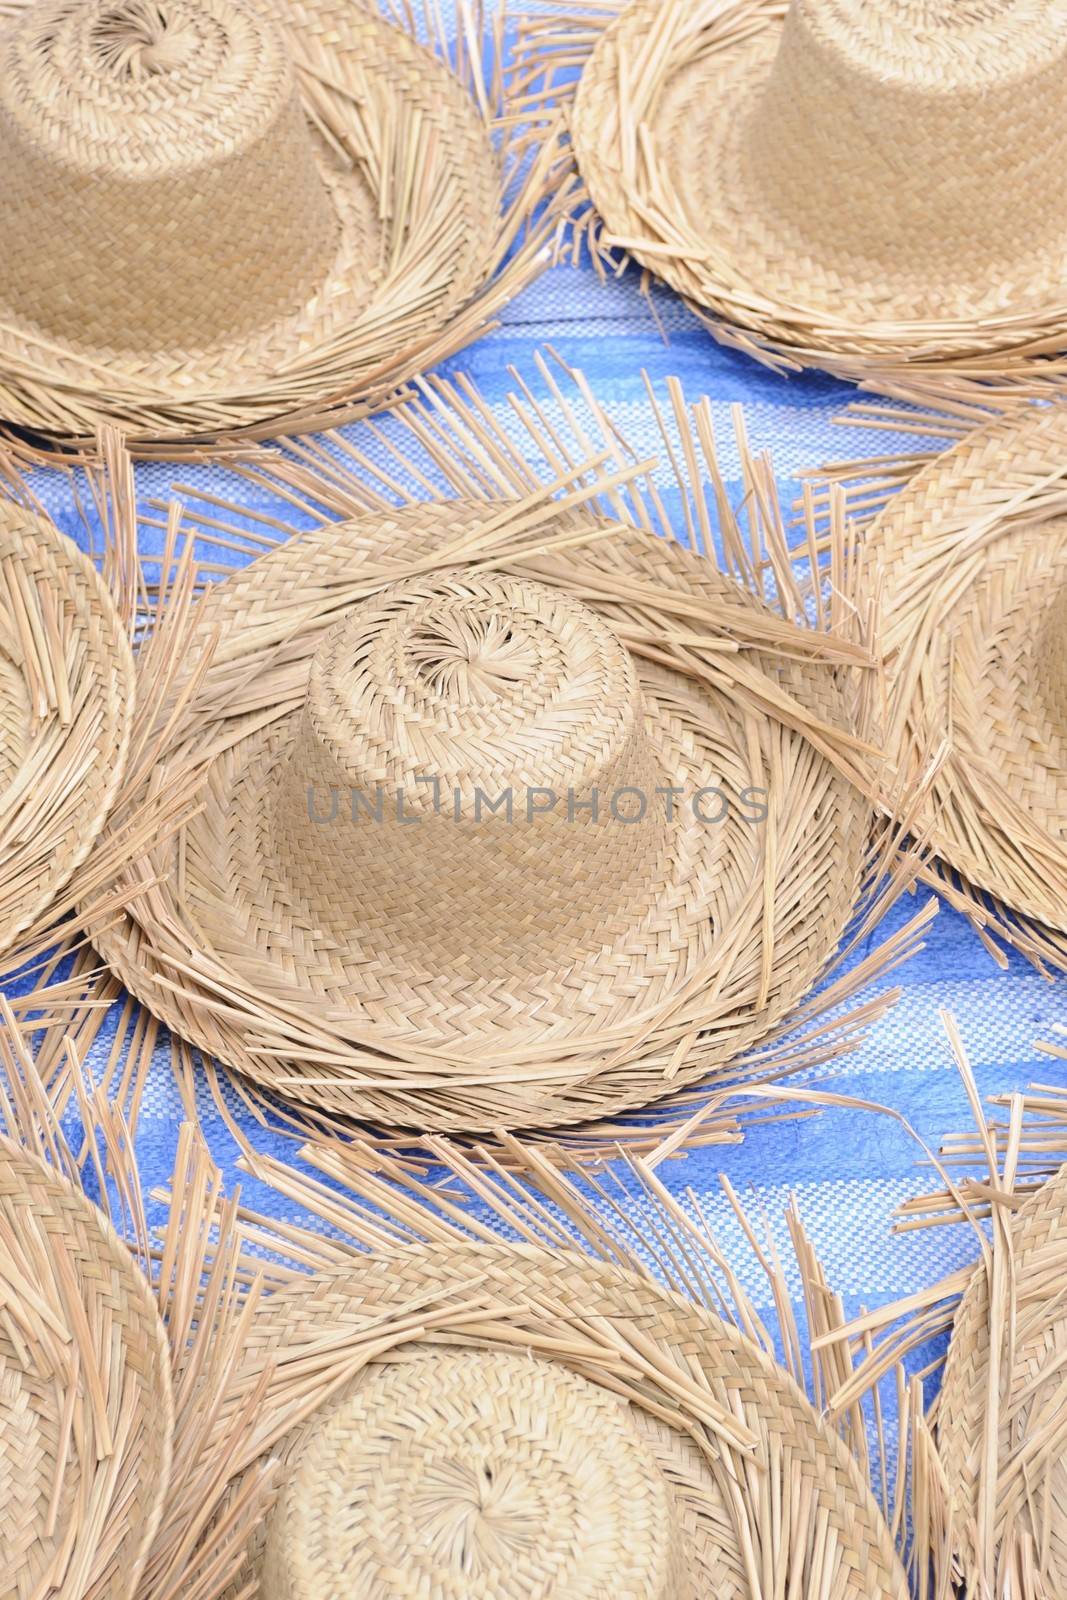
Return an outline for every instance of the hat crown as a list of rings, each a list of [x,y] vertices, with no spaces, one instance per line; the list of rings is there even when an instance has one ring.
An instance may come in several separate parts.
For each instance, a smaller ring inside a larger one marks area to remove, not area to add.
[[[750,181],[797,251],[877,280],[879,269],[910,271],[930,283],[932,300],[985,263],[1018,265],[1063,234],[1067,187],[1067,0],[792,0],[770,76],[750,108],[742,153]],[[916,314],[937,314],[934,305]]]
[[[677,1509],[667,1476],[624,1403],[556,1363],[507,1351],[424,1352],[374,1370],[305,1434],[295,1453],[270,1522],[261,1576],[262,1600],[348,1600],[352,1594],[388,1593],[400,1600],[436,1594],[468,1600],[609,1600],[619,1592],[646,1600],[691,1600]]]
[[[928,86],[946,93],[973,88],[984,80],[994,83],[1063,58],[1063,42],[1056,37],[1056,14],[1063,11],[1057,0],[792,0],[793,23],[810,42],[817,45],[846,71],[886,82]]]
[[[654,792],[663,781],[646,731],[641,693],[632,660],[602,619],[564,591],[509,576],[459,569],[397,585],[361,605],[323,641],[313,664],[299,734],[282,773],[274,810],[274,847],[286,879],[323,913],[332,904],[343,929],[358,906],[362,926],[374,904],[393,949],[431,973],[497,954],[513,970],[545,972],[564,955],[602,946],[606,920],[627,906],[635,916],[659,872],[667,841],[665,813]]]
[[[7,237],[0,285],[0,302],[56,338],[113,349],[194,350],[227,341],[298,311],[314,293],[334,252],[338,223],[315,158],[287,38],[255,0],[38,0],[0,34],[0,191]]]

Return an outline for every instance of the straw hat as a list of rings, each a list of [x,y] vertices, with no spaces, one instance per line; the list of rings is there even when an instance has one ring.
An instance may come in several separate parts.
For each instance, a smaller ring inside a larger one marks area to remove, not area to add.
[[[123,778],[133,706],[134,670],[130,649],[108,592],[91,562],[44,517],[0,498],[0,622],[4,641],[0,654],[0,950],[5,949],[48,908],[86,856],[99,833]]]
[[[603,244],[622,248],[712,316],[714,333],[780,366],[812,362],[850,377],[903,380],[953,371],[987,379],[1040,376],[1038,357],[1067,345],[1067,6],[1057,0],[791,0],[634,0],[611,17],[584,67],[572,110],[576,158],[604,228]],[[543,23],[545,58],[589,48],[590,26],[585,16],[570,35],[554,16]]]
[[[98,948],[125,985],[180,1035],[287,1098],[395,1126],[463,1130],[559,1125],[654,1100],[728,1062],[787,1015],[835,950],[859,891],[871,809],[833,760],[834,739],[855,743],[847,672],[734,645],[737,633],[785,626],[730,579],[673,543],[581,513],[537,514],[539,544],[567,541],[564,555],[512,556],[484,543],[530,521],[522,506],[458,501],[362,515],[291,540],[218,586],[201,604],[185,657],[188,671],[217,645],[198,690],[183,701],[151,780],[162,789],[207,762],[204,806],[178,839],[143,863],[144,889],[123,920],[93,934]],[[592,556],[571,547],[608,532]],[[785,628],[787,650],[804,636]]]
[[[938,1442],[955,1513],[955,1555],[965,1578],[995,1570],[987,1551],[998,1552],[997,1571],[1008,1565],[1024,1580],[1018,1591],[1038,1600],[1053,1600],[1067,1592],[1067,1473],[1064,1445],[1063,1369],[1067,1351],[1067,1314],[1062,1293],[1067,1257],[1067,1166],[1023,1204],[1010,1226],[1011,1333],[998,1348],[997,1369],[991,1372],[991,1290],[987,1268],[977,1270],[957,1312],[938,1409]],[[994,1439],[986,1438],[992,1385],[999,1392]],[[979,1501],[981,1485],[995,1484],[994,1505],[985,1508]],[[994,1451],[992,1472],[983,1476],[982,1461],[987,1447]]]
[[[809,1594],[901,1600],[907,1591],[890,1536],[844,1443],[825,1428],[787,1374],[714,1315],[628,1271],[524,1246],[459,1246],[394,1250],[280,1289],[256,1309],[233,1384],[244,1391],[271,1364],[281,1388],[300,1363],[329,1398],[280,1442],[278,1501],[231,1594],[254,1582],[264,1600],[340,1600],[343,1595],[454,1595],[487,1600],[604,1600],[616,1594],[651,1600],[740,1600],[756,1591],[756,1567],[774,1561]],[[777,1518],[775,1554],[760,1545],[772,1517]]]
[[[501,259],[502,180],[485,121],[458,77],[408,32],[345,0],[83,0],[37,0],[19,11],[0,33],[0,205],[7,221],[0,285],[0,416],[50,436],[85,438],[105,419],[140,440],[249,429],[275,433],[342,415],[473,336],[485,313],[460,330],[458,318]],[[530,195],[507,224],[511,243]]]
[[[879,576],[890,709],[886,742],[889,770],[914,771],[943,753],[919,826],[943,861],[1008,907],[1054,930],[1067,931],[1067,412],[1052,408],[984,426],[937,458],[896,495],[871,525],[867,551]]]
[[[0,1563],[4,1594],[18,1600],[54,1593],[71,1599],[126,1600],[133,1594],[164,1504],[171,1458],[172,1400],[167,1342],[151,1291],[108,1221],[72,1185],[8,1138],[0,1138],[0,1429]]]

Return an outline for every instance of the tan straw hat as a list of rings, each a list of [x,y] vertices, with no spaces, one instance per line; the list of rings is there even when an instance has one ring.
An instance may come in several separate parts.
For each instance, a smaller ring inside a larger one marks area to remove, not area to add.
[[[0,31],[0,204],[6,221],[0,280],[0,417],[51,437],[85,439],[103,419],[143,442],[249,429],[276,434],[339,419],[474,336],[497,305],[535,270],[539,233],[520,244],[504,278],[481,297],[543,189],[552,140],[504,206],[504,177],[482,108],[442,59],[359,0],[37,0],[16,10]],[[481,85],[481,52],[474,51],[469,73]]]
[[[575,1255],[554,1255],[528,1246],[456,1245],[389,1251],[282,1288],[261,1303],[250,1325],[233,1387],[245,1392],[267,1368],[281,1394],[300,1370],[329,1398],[278,1442],[278,1500],[230,1595],[255,1582],[264,1600],[461,1596],[466,1600],[594,1600],[745,1600],[763,1590],[760,1577],[834,1600],[902,1600],[907,1588],[889,1534],[843,1441],[824,1427],[787,1373],[713,1314],[637,1275]]]
[[[175,682],[176,713],[151,781],[162,790],[206,762],[204,805],[175,841],[142,862],[145,891],[94,941],[124,984],[179,1034],[286,1098],[394,1126],[462,1130],[562,1124],[652,1101],[730,1061],[790,1013],[834,953],[859,893],[872,811],[849,778],[858,771],[856,671],[818,659],[833,639],[788,626],[705,558],[594,513],[461,499],[366,513],[292,539],[215,588],[198,606],[184,654],[184,673],[207,669],[191,695]]]
[[[42,514],[0,498],[0,620],[3,642],[0,652],[0,950],[5,950],[51,905],[90,851],[123,779],[133,711],[134,669],[130,648],[107,590],[92,563]]]
[[[228,1197],[196,1129],[180,1129],[170,1198],[156,1246],[159,1298],[170,1337],[177,1407],[173,1480],[136,1600],[238,1600],[455,1597],[459,1600],[748,1600],[775,1595],[840,1600],[906,1600],[905,1576],[866,1479],[886,1484],[855,1415],[835,1432],[805,1398],[799,1329],[789,1321],[790,1289],[734,1196],[733,1209],[778,1305],[788,1371],[778,1363],[774,1340],[701,1216],[672,1202],[647,1164],[619,1168],[639,1185],[629,1206],[593,1207],[602,1182],[577,1183],[514,1139],[511,1162],[469,1183],[470,1161],[440,1142],[447,1192],[418,1181],[407,1162],[359,1162],[352,1192],[248,1151],[248,1170],[285,1202],[283,1223]],[[123,1113],[100,1092],[79,1102],[85,1139],[98,1160],[106,1151],[115,1216],[137,1206],[140,1183]],[[46,1138],[56,1119],[18,1036],[0,1036],[5,1060],[14,1052]],[[360,1142],[333,1139],[319,1148],[324,1173],[358,1155]],[[793,1220],[797,1264],[812,1256],[798,1219]],[[529,1242],[506,1246],[493,1231],[505,1221]],[[827,1377],[813,1348],[811,1390],[820,1396]],[[824,1320],[816,1284],[812,1327]]]
[[[131,1600],[164,1504],[171,1458],[172,1397],[166,1340],[150,1287],[106,1219],[72,1184],[7,1138],[0,1138],[0,1527],[0,1572],[4,1595],[19,1600],[53,1594],[74,1600]]]
[[[1062,1294],[1067,1264],[1067,1166],[1028,1199],[1010,1224],[1010,1249],[1001,1284],[991,1290],[989,1269],[978,1268],[957,1312],[938,1408],[938,1444],[954,1510],[955,1556],[967,1593],[1025,1594],[1028,1600],[1058,1600],[1067,1590],[1067,1410],[1064,1406],[1064,1369],[1067,1358],[1067,1311]],[[995,1319],[990,1312],[995,1295],[1010,1284],[1010,1305]],[[996,1590],[984,1588],[995,1572],[1000,1574]]]
[[[624,250],[705,312],[716,335],[780,366],[812,364],[890,388],[968,379],[1038,383],[1065,366],[1041,360],[1067,346],[1067,9],[1059,0],[735,0],[633,0],[597,15],[549,16],[535,22],[524,77],[590,52],[574,99],[572,123],[576,159],[602,224],[601,244]]]
[[[917,772],[928,762],[939,763],[918,825],[941,859],[974,886],[1053,932],[1067,933],[1067,411],[1053,407],[983,426],[931,462],[902,489],[872,523],[868,537],[869,570],[878,574],[889,702],[886,746],[889,770]]]

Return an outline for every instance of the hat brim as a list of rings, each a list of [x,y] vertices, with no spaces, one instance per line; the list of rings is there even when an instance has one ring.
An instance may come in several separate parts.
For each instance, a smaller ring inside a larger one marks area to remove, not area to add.
[[[91,439],[102,422],[120,427],[131,440],[152,441],[235,433],[274,434],[341,420],[371,398],[380,398],[429,359],[435,337],[448,327],[493,270],[502,209],[502,179],[488,128],[473,100],[447,66],[406,32],[357,5],[314,0],[294,16],[285,7],[277,17],[292,38],[317,163],[338,217],[339,243],[313,299],[286,318],[218,347],[124,351],[90,347],[56,339],[0,306],[0,411],[6,420],[36,433],[73,440]],[[399,218],[383,192],[393,177],[366,156],[367,128],[386,123],[421,175],[407,215]],[[321,131],[328,111],[331,137]]]
[[[280,874],[264,862],[255,837],[257,780],[269,772],[305,689],[311,656],[324,631],[342,612],[360,566],[441,559],[458,532],[485,519],[486,507],[459,502],[361,518],[293,539],[218,586],[203,602],[195,638],[226,641],[154,775],[160,784],[202,756],[210,761],[203,814],[144,868],[154,884],[119,923],[93,934],[98,949],[128,988],[182,1037],[289,1100],[392,1126],[454,1131],[565,1125],[652,1102],[721,1068],[774,1028],[812,987],[838,945],[858,898],[869,836],[871,806],[809,739],[727,690],[650,664],[643,675],[655,708],[649,724],[666,762],[692,774],[717,773],[730,788],[765,787],[768,815],[758,827],[735,805],[719,828],[691,821],[679,830],[672,871],[656,906],[645,907],[589,965],[599,991],[578,989],[570,967],[518,994],[488,980],[472,993],[457,985],[444,1031],[436,1019],[449,979],[372,966],[377,998],[353,1001],[354,978],[336,938],[317,931],[314,909],[286,901]],[[577,552],[534,559],[508,571],[562,585],[624,629],[627,616],[626,579],[661,585],[713,606],[757,606],[734,582],[675,543],[618,526],[598,547],[595,567]],[[851,713],[840,683],[822,667],[751,652],[751,662],[820,718],[847,729]],[[242,693],[254,659],[256,688],[277,683],[266,710],[242,711]]]
[[[933,461],[890,501],[868,530],[867,551],[878,580],[889,706],[886,747],[888,772],[916,776],[932,762],[939,761],[915,827],[939,857],[976,887],[996,897],[1011,909],[1061,933],[1067,930],[1067,737],[1041,690],[1040,637],[1054,607],[1067,608],[1067,503],[1062,470],[1067,456],[1067,415],[1041,410],[985,425]]]
[[[47,910],[88,854],[103,826],[124,775],[133,712],[135,677],[131,650],[108,592],[92,563],[43,517],[9,502],[0,505],[0,613],[4,621],[0,674],[0,949],[6,949]]]
[[[91,1593],[95,1600],[131,1600],[162,1514],[170,1468],[173,1410],[168,1343],[150,1287],[106,1218],[70,1183],[6,1138],[0,1138],[0,1218],[4,1235],[4,1284],[15,1292],[0,1329],[0,1472],[4,1486],[4,1515],[0,1543],[5,1583],[11,1593]],[[40,1341],[33,1340],[28,1323],[47,1311]]]
[[[371,1361],[401,1360],[433,1348],[525,1349],[533,1361],[559,1360],[593,1383],[603,1383],[646,1420],[662,1465],[673,1476],[695,1600],[749,1593],[744,1537],[759,1518],[747,1498],[757,1481],[764,1504],[811,1499],[810,1528],[826,1525],[826,1565],[818,1574],[826,1600],[903,1600],[907,1587],[886,1528],[843,1440],[824,1427],[789,1376],[708,1310],[629,1272],[569,1255],[550,1255],[528,1245],[399,1248],[285,1287],[262,1301],[249,1328],[233,1388],[243,1394],[267,1374],[283,1393],[291,1370],[315,1368],[329,1408],[363,1380],[357,1375],[338,1391],[338,1380],[364,1366],[354,1354],[359,1343],[374,1344]],[[233,1589],[258,1577],[266,1537],[253,1547]],[[272,1446],[282,1465],[307,1435],[306,1422]],[[387,1552],[402,1571],[403,1548]],[[804,1559],[799,1546],[778,1560]],[[481,1305],[493,1307],[492,1320],[477,1311]]]
[[[938,1405],[938,1449],[953,1496],[955,1555],[966,1578],[976,1577],[983,1565],[977,1542],[981,1464],[991,1381],[1000,1385],[1000,1424],[997,1443],[998,1504],[991,1536],[995,1550],[1009,1543],[1041,1553],[1041,1572],[1031,1571],[1031,1581],[1040,1577],[1049,1585],[1038,1592],[1049,1596],[1061,1592],[1067,1576],[1067,1529],[1063,1522],[1063,1457],[1052,1436],[1042,1453],[1020,1451],[1020,1445],[1047,1435],[1052,1407],[1060,1408],[1063,1356],[1067,1341],[1061,1289],[1067,1264],[1067,1166],[1033,1194],[1011,1221],[1012,1328],[1010,1369],[991,1379],[990,1284],[987,1267],[977,1269],[956,1314]]]
[[[771,211],[741,159],[746,117],[767,83],[783,31],[785,9],[778,0],[745,0],[725,8],[716,0],[693,7],[681,0],[631,0],[601,35],[582,72],[572,110],[572,132],[578,166],[603,225],[603,245],[622,249],[715,320],[712,331],[773,362],[819,365],[849,378],[936,373],[948,362],[962,372],[973,357],[975,379],[1034,368],[1036,358],[1066,341],[1067,246],[1035,251],[1018,265],[1017,275],[968,272],[964,261],[954,282],[924,279],[883,260],[816,255],[812,240]],[[623,149],[621,105],[641,121],[641,137]],[[654,33],[661,46],[651,66],[648,42]]]

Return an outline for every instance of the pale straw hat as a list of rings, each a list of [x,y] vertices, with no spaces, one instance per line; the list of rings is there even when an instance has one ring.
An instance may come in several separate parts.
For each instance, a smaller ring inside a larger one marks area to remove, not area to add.
[[[173,1411],[167,1342],[151,1290],[107,1220],[70,1182],[7,1138],[0,1138],[0,1537],[0,1573],[4,1596],[19,1600],[54,1594],[70,1600],[131,1600],[162,1512],[170,1466]]]
[[[216,587],[198,606],[182,657],[185,674],[207,668],[191,695],[175,683],[176,714],[151,779],[162,790],[206,763],[203,807],[176,839],[137,868],[146,884],[123,918],[93,936],[116,976],[176,1032],[283,1097],[383,1124],[456,1131],[570,1123],[655,1100],[727,1063],[784,1019],[826,966],[857,903],[872,811],[853,783],[861,768],[855,674],[820,662],[820,636],[787,626],[710,562],[669,541],[586,512],[530,511],[530,503],[465,500],[364,514],[290,540]]]
[[[100,832],[123,779],[133,711],[134,669],[129,645],[107,588],[89,559],[41,513],[7,499],[0,499],[0,614],[3,642],[0,652],[0,950],[5,950],[50,907],[87,855]]]
[[[85,439],[105,419],[141,442],[250,430],[273,434],[337,420],[473,337],[497,304],[535,269],[538,247],[531,235],[479,310],[474,303],[522,230],[551,166],[551,144],[505,207],[502,172],[482,107],[444,61],[372,7],[343,0],[83,0],[39,0],[14,9],[0,32],[0,196],[6,240],[0,274],[0,418],[54,438]],[[481,52],[475,50],[469,71],[481,83]]]
[[[901,1600],[907,1589],[890,1536],[843,1441],[821,1425],[799,1387],[765,1355],[705,1308],[620,1268],[525,1246],[458,1245],[389,1251],[280,1289],[259,1306],[233,1384],[244,1391],[272,1366],[281,1385],[302,1365],[329,1398],[276,1445],[278,1499],[229,1596],[251,1582],[264,1600],[339,1600],[348,1596],[463,1595],[465,1600],[606,1600],[616,1594],[658,1600],[749,1600],[756,1571],[780,1581],[791,1574],[827,1600]],[[753,1526],[777,1516],[777,1549],[759,1549]]]
[[[1067,1312],[1062,1295],[1067,1265],[1067,1168],[1063,1168],[1026,1202],[1009,1224],[1010,1245],[1001,1256],[999,1280],[992,1282],[986,1265],[977,1270],[957,1312],[938,1408],[938,1444],[954,1511],[955,1553],[963,1582],[979,1593],[978,1574],[1000,1573],[998,1594],[1025,1593],[1029,1600],[1056,1600],[1067,1591],[1067,1419],[1063,1398],[1064,1366],[1067,1361]],[[1010,1297],[995,1317],[991,1307],[1005,1293]],[[1004,1315],[1011,1332],[1001,1331]],[[992,1412],[990,1394],[999,1396]]]
[[[601,223],[601,244],[626,251],[706,314],[715,335],[783,368],[811,363],[891,389],[977,380],[1041,383],[1043,358],[1067,346],[1067,10],[1062,0],[778,0],[634,0],[594,15],[548,16],[534,22],[524,77],[587,56],[571,115],[575,155]]]
[[[449,1199],[407,1175],[401,1187],[364,1163],[349,1195],[249,1151],[251,1170],[287,1201],[284,1224],[229,1199],[195,1129],[180,1130],[170,1202],[158,1244],[158,1293],[170,1338],[177,1408],[173,1480],[135,1600],[191,1595],[195,1600],[461,1597],[465,1600],[750,1600],[779,1593],[842,1600],[904,1600],[908,1590],[891,1533],[868,1488],[866,1434],[827,1426],[802,1391],[798,1330],[782,1318],[789,1372],[776,1360],[774,1341],[703,1222],[673,1206],[646,1167],[634,1208],[592,1209],[589,1192],[513,1141],[513,1165],[468,1185],[468,1164],[443,1149]],[[122,1113],[99,1092],[82,1110],[89,1148],[108,1157],[114,1213],[123,1217],[141,1187]],[[790,1301],[781,1269],[756,1249],[781,1307]],[[504,1218],[531,1242],[506,1246],[492,1230]],[[359,1143],[331,1140],[321,1154],[358,1160]],[[643,1263],[648,1250],[671,1287],[663,1287]],[[55,1117],[38,1090],[46,1134]],[[735,1201],[738,1219],[755,1244],[754,1230]]]
[[[971,885],[1054,934],[1067,933],[1067,412],[1053,407],[984,425],[932,461],[895,495],[870,526],[867,547],[871,572],[877,574],[889,706],[886,731],[887,772],[919,774],[927,764],[936,769],[916,826],[941,859]]]

